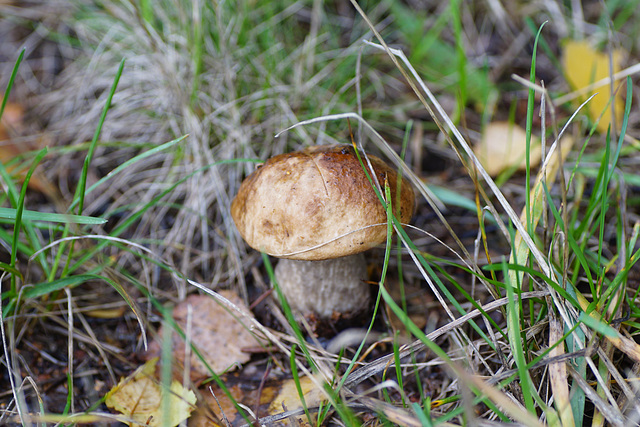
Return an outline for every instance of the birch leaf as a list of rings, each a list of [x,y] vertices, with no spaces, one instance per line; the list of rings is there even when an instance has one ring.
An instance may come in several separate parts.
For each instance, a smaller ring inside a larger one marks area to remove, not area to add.
[[[303,404],[300,398],[295,379],[289,379],[283,383],[282,387],[279,393],[269,406],[269,414],[275,414],[280,413],[285,410],[290,411],[302,408]],[[316,407],[327,401],[321,389],[318,388],[310,377],[299,377],[299,384],[303,394],[304,402],[307,408]],[[305,415],[295,418],[300,425],[309,425]],[[318,381],[322,382],[322,378],[318,377]]]
[[[160,426],[175,426],[190,417],[192,411],[195,407],[196,398],[193,392],[184,388],[178,381],[173,381],[169,390],[164,389],[154,378],[154,374],[158,358],[150,360],[128,377],[121,380],[106,396],[105,402],[107,406],[136,421],[129,424],[130,426],[137,425]],[[162,419],[165,415],[169,417],[166,420]],[[163,407],[168,401],[168,407]]]
[[[610,76],[609,54],[597,52],[587,41],[568,41],[564,47],[563,60],[563,67],[568,82],[573,90],[579,90],[591,84]],[[611,96],[608,84],[592,91],[579,98],[579,103],[581,103],[594,93],[598,93],[589,103],[586,107],[587,114],[594,123],[600,116],[604,112],[597,126],[598,131],[605,133],[612,122],[611,115],[611,105],[607,105]],[[621,125],[624,105],[620,90],[613,100],[615,109],[617,127]],[[614,74],[620,71],[623,55],[623,50],[614,50],[611,55]]]
[[[474,151],[487,172],[494,177],[504,170],[514,166],[523,171],[526,166],[526,133],[520,126],[506,122],[494,122],[487,125],[484,130],[480,142],[474,146]],[[540,162],[540,145],[538,139],[532,136],[531,140],[530,159],[530,166],[535,168]]]

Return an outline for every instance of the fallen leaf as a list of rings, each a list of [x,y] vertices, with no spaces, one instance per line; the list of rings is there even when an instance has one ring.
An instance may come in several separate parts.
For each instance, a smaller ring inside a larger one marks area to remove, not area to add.
[[[107,393],[105,401],[107,406],[136,421],[129,424],[130,426],[137,425],[160,426],[175,426],[190,417],[196,402],[195,394],[191,391],[186,389],[176,380],[171,383],[170,390],[166,390],[155,380],[154,375],[158,358],[153,358],[139,368],[130,376],[122,379],[114,388]],[[168,417],[165,421],[164,416]]]
[[[29,152],[38,150],[46,145],[46,138],[23,137],[25,132],[23,119],[25,113],[23,107],[15,103],[8,102],[0,120],[0,162],[4,165]],[[31,177],[29,183],[29,188],[45,194],[52,198],[56,197],[57,193],[51,183],[37,170]],[[14,163],[10,166],[6,168],[10,175],[15,178],[21,183],[25,176],[30,165],[29,161],[20,163]]]
[[[234,402],[238,402],[253,412],[253,416],[263,417],[268,414],[267,408],[279,391],[281,383],[277,381],[270,381],[260,389],[260,379],[246,378],[242,375],[233,374],[233,378],[225,375],[222,379],[231,397],[230,397],[216,385],[212,385],[201,391],[202,399],[196,412],[189,422],[190,427],[218,426],[227,427],[227,421],[231,427],[243,425],[253,420],[246,410],[242,412],[249,418],[245,419],[235,406]]]
[[[18,132],[22,130],[23,124],[24,109],[18,104],[10,102],[7,102],[1,119],[0,120],[0,140],[8,139],[10,134],[14,132]]]
[[[222,376],[221,380],[225,385],[227,393],[214,384],[201,391],[202,398],[199,402],[198,409],[189,421],[191,427],[211,426],[232,427],[243,425],[255,421],[256,417],[262,419],[272,416],[277,416],[285,411],[283,405],[290,411],[302,408],[294,380],[278,378],[277,374],[265,379],[261,373],[257,376],[241,372]],[[305,402],[308,408],[318,407],[322,402],[326,401],[323,394],[308,377],[302,377],[299,381],[305,397]],[[309,425],[305,415],[290,418],[284,418],[269,423],[269,425],[288,425],[290,420],[292,425]],[[244,409],[241,414],[236,407],[236,402]]]
[[[89,317],[101,319],[115,319],[122,318],[126,312],[126,308],[124,307],[120,307],[109,309],[96,309],[87,311],[83,314]]]
[[[610,77],[610,62],[608,54],[597,52],[587,41],[569,41],[564,45],[563,60],[563,66],[566,77],[573,90],[578,90],[605,78]],[[592,91],[579,99],[581,103],[594,93],[599,92],[585,107],[588,115],[594,123],[604,111],[597,127],[600,132],[606,132],[611,122],[611,109],[609,104],[610,94],[609,85]],[[620,126],[624,107],[621,95],[619,91],[613,100],[616,114],[616,124]],[[611,53],[613,74],[620,72],[623,55],[623,50],[615,50]]]
[[[191,368],[190,374],[193,381],[197,382],[210,376],[210,372],[207,365],[217,374],[229,371],[250,360],[251,355],[242,349],[260,346],[260,342],[235,318],[230,314],[210,296],[193,294],[176,306],[173,311],[173,318],[183,331],[187,333],[187,319],[189,307],[191,305],[192,315],[190,334],[190,341],[203,356],[205,363],[192,350],[189,361]],[[180,364],[185,365],[185,342],[178,334],[174,332],[172,345],[174,357]],[[224,290],[219,292],[243,311],[246,316],[253,317],[252,313],[246,308],[242,300],[232,291]],[[157,339],[151,343],[148,357],[159,356],[162,346],[160,338],[164,335],[160,332]]]
[[[474,147],[474,152],[488,173],[494,177],[504,170],[516,165],[519,170],[524,170],[526,166],[526,131],[517,125],[506,122],[494,122],[487,125],[484,130],[481,139]],[[533,136],[531,137],[530,158],[530,167],[536,167],[540,162],[540,144],[537,138]]]
[[[279,393],[269,406],[269,414],[276,414],[303,408],[296,383],[295,379],[288,379],[282,386]],[[317,407],[327,400],[324,394],[313,381],[311,377],[303,377],[299,379],[299,384],[304,398],[304,402],[307,408]],[[304,415],[296,417],[297,422],[303,425],[308,425],[307,417]],[[322,383],[322,379],[318,376],[318,380]]]

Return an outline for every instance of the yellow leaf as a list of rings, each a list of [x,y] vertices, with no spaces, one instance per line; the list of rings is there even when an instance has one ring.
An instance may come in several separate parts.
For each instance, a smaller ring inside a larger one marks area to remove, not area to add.
[[[269,406],[268,414],[277,414],[285,411],[292,411],[303,407],[302,403],[300,399],[297,387],[294,378],[284,382],[279,393]],[[304,402],[307,408],[316,407],[327,400],[321,389],[318,388],[310,377],[299,378],[299,384],[304,398]],[[305,416],[300,417],[296,417],[299,423],[308,424]],[[322,382],[322,379],[318,376],[318,381]]]
[[[568,41],[564,47],[563,64],[566,77],[573,90],[578,90],[598,81],[611,76],[609,63],[609,55],[595,51],[586,41]],[[594,122],[604,112],[597,126],[599,132],[606,132],[611,122],[611,105],[607,106],[611,97],[608,85],[590,92],[580,99],[580,104],[595,92],[599,92],[589,103],[586,107],[589,116]],[[619,91],[613,100],[616,114],[616,124],[620,127],[624,107],[622,97]],[[623,54],[622,50],[613,50],[612,55],[613,74],[620,71]]]
[[[152,426],[175,426],[190,416],[196,402],[195,394],[191,391],[186,389],[177,381],[173,381],[168,391],[159,384],[153,377],[158,359],[154,358],[150,360],[128,377],[123,379],[111,390],[107,393],[105,402],[107,406],[119,412],[140,424]],[[162,420],[165,415],[169,416],[167,420]],[[163,399],[168,402],[167,407],[162,406],[166,403]],[[138,425],[133,423],[129,425]]]
[[[500,172],[513,166],[517,166],[522,171],[526,166],[526,132],[519,126],[505,122],[494,122],[485,127],[481,140],[474,147],[474,151],[487,172],[492,176],[497,176]],[[531,140],[530,157],[530,167],[536,167],[540,162],[540,145],[538,139],[532,136]]]
[[[111,309],[98,309],[86,311],[84,314],[90,317],[102,319],[113,319],[120,318],[124,315],[126,310],[124,306]]]

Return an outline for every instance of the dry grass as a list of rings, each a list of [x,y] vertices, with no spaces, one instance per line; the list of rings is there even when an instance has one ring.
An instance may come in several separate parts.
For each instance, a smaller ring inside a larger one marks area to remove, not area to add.
[[[621,47],[628,53],[627,66],[638,62],[636,6],[593,3],[576,10],[550,1],[523,4],[491,2],[387,2],[380,5],[312,2],[214,2],[170,0],[149,2],[60,0],[0,6],[0,38],[0,87],[5,88],[21,46],[27,47],[10,100],[26,107],[25,125],[12,136],[51,146],[39,170],[56,191],[45,196],[30,191],[25,207],[42,212],[75,213],[109,219],[105,225],[24,226],[15,266],[3,255],[3,300],[4,348],[0,381],[1,422],[53,413],[89,419],[44,418],[49,422],[109,422],[102,399],[110,388],[141,363],[146,331],[153,337],[167,307],[200,288],[233,312],[236,308],[214,290],[232,288],[250,305],[269,289],[270,261],[243,244],[229,215],[229,205],[242,180],[260,159],[308,145],[349,140],[348,119],[358,146],[383,155],[409,178],[421,195],[416,216],[404,233],[395,223],[398,239],[370,255],[372,279],[380,282],[377,311],[357,327],[317,337],[295,323],[270,295],[253,309],[257,319],[238,318],[271,343],[266,354],[256,356],[240,374],[272,380],[307,374],[323,389],[327,404],[311,408],[310,416],[345,425],[395,423],[400,425],[521,423],[527,425],[635,425],[639,422],[637,320],[639,205],[637,108],[632,104],[617,160],[618,127],[609,138],[597,131],[589,137],[590,122],[574,106],[553,102],[571,91],[558,65],[562,41],[568,37],[596,40],[606,49]],[[469,148],[487,122],[500,119],[524,124],[529,119],[535,134],[546,133],[549,148],[565,124],[576,142],[566,157],[548,156],[543,171],[489,178]],[[511,78],[511,73],[529,79],[536,30],[548,18],[536,51],[536,80],[532,86]],[[122,58],[126,62],[104,124],[100,119]],[[9,220],[0,235],[5,255],[16,249]],[[286,419],[296,411],[269,415],[250,408],[264,424]],[[3,206],[12,206],[11,185],[4,181]],[[19,157],[29,164],[36,154],[30,150]],[[542,121],[537,113],[545,102],[547,114]],[[82,170],[87,152],[93,153],[87,169]],[[93,146],[94,133],[101,123],[101,133]],[[88,191],[77,190],[86,178]],[[221,389],[228,378],[216,378]]]

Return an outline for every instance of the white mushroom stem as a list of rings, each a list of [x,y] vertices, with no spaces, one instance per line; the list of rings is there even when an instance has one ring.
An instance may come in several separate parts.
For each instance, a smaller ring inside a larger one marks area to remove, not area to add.
[[[275,269],[275,277],[284,295],[295,314],[307,315],[314,314],[324,319],[330,319],[334,312],[350,316],[360,313],[366,310],[369,305],[370,293],[369,285],[365,282],[367,278],[367,272],[364,254],[360,254],[319,261],[304,261],[281,259]]]

